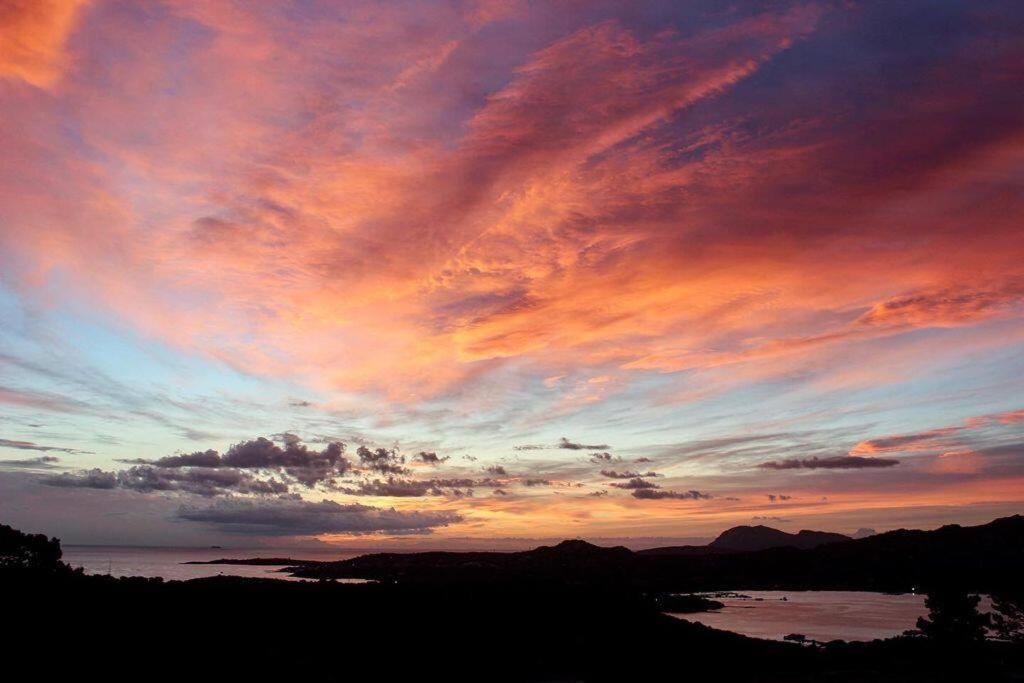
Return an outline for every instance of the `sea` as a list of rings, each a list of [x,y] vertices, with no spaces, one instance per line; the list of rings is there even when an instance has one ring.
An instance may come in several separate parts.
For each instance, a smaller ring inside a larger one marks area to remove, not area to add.
[[[159,577],[169,580],[183,580],[221,575],[292,580],[301,580],[280,571],[286,565],[230,565],[186,564],[195,561],[208,561],[218,559],[245,559],[259,557],[278,557],[302,560],[316,560],[327,561],[348,559],[364,553],[360,552],[341,552],[334,550],[298,550],[294,548],[186,548],[164,547],[85,546],[63,545],[63,561],[76,568],[80,567],[88,574],[107,574],[118,577],[125,576]]]
[[[917,619],[928,614],[924,595],[912,593],[896,594],[873,592],[835,591],[738,591],[727,593],[703,594],[724,604],[722,609],[709,612],[671,615],[679,618],[701,623],[711,627],[762,639],[781,640],[788,634],[801,634],[809,639],[825,642],[838,639],[849,641],[867,641],[892,637],[915,628]],[[979,611],[991,611],[991,599],[982,595]]]

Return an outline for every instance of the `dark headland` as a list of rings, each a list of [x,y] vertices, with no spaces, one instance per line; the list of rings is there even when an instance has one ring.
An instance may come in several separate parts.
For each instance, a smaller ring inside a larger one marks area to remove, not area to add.
[[[702,551],[661,548],[638,552],[571,541],[517,553],[380,553],[343,561],[294,564],[291,573],[321,581],[297,582],[231,577],[176,581],[84,575],[62,563],[59,541],[0,526],[0,604],[4,605],[6,667],[30,671],[40,680],[97,678],[103,680],[408,680],[638,681],[642,680],[847,681],[1024,680],[1024,646],[1019,642],[981,639],[967,594],[985,591],[1020,609],[1024,571],[1024,517],[1015,516],[974,527],[947,526],[933,531],[896,531],[858,540],[796,533],[797,542],[760,529],[727,535],[758,547],[771,536],[787,545],[748,550],[716,541]],[[869,643],[832,643],[812,646],[752,639],[666,616],[664,610],[707,608],[679,594],[700,590],[739,590],[771,587],[922,591],[932,594],[933,615],[920,634]],[[377,582],[357,585],[334,583],[331,578],[366,578]],[[286,557],[250,561],[277,564]]]
[[[985,592],[1015,585],[1024,574],[1024,517],[1017,515],[970,528],[952,524],[932,531],[898,530],[858,539],[832,533],[806,530],[793,534],[762,526],[729,528],[707,546],[675,546],[633,551],[623,547],[602,547],[578,539],[519,552],[436,552],[368,554],[337,562],[276,558],[213,560],[209,564],[287,565],[286,571],[294,576],[315,579],[350,578],[417,583],[461,581],[475,583],[503,580],[558,580],[576,583],[628,585],[645,591],[695,591],[745,589],[921,591],[935,585],[956,584]]]

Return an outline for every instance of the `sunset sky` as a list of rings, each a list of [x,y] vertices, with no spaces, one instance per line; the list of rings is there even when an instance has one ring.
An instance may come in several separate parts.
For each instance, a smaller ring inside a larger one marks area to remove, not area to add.
[[[436,2],[0,0],[0,522],[78,543],[177,545],[333,542],[351,546],[502,547],[570,537],[640,546],[707,538],[737,523],[841,531],[980,522],[1024,509],[1024,4],[1011,2],[440,1]]]

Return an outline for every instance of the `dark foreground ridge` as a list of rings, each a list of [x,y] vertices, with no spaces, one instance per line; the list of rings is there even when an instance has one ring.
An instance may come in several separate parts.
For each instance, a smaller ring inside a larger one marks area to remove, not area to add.
[[[183,581],[82,575],[61,562],[59,541],[0,527],[0,604],[4,605],[6,669],[25,670],[36,680],[300,680],[337,681],[370,680],[626,681],[714,679],[720,681],[854,681],[1019,680],[1024,673],[1024,647],[982,640],[960,626],[971,619],[935,619],[925,635],[865,643],[831,643],[819,647],[751,639],[669,617],[661,610],[690,604],[638,589],[632,576],[638,556],[624,548],[601,548],[576,540],[523,553],[432,553],[413,556],[373,555],[351,561],[367,570],[403,559],[406,576],[417,567],[434,567],[427,580],[402,580],[360,585],[221,577]],[[1006,542],[1021,526],[1018,518],[959,531],[971,535],[990,533]],[[966,603],[954,597],[943,602],[952,615]],[[938,532],[900,532],[920,540]],[[476,570],[489,579],[462,580]],[[454,568],[447,581],[439,567]]]

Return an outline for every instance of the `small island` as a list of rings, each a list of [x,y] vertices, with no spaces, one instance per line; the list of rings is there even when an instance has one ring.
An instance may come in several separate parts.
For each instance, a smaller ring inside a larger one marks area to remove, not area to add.
[[[725,605],[721,602],[696,594],[664,594],[656,596],[655,601],[659,609],[665,612],[678,614],[697,613],[722,609]]]

